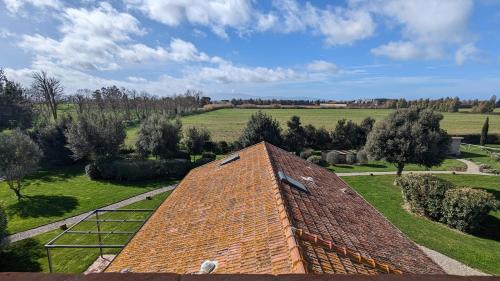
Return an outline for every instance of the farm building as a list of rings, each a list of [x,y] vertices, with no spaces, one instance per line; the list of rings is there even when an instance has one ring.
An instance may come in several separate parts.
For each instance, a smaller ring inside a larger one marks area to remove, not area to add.
[[[335,174],[265,142],[261,142],[225,159],[214,161],[191,171],[118,255],[105,272],[168,272],[182,274],[205,272],[220,273],[288,274],[293,273],[377,274],[445,274],[440,267]]]

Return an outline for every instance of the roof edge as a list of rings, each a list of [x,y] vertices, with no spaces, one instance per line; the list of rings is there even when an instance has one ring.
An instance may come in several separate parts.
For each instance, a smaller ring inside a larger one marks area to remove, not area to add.
[[[264,141],[260,142],[264,146],[265,154],[266,158],[269,165],[268,167],[268,171],[271,176],[273,183],[272,187],[275,197],[278,211],[283,228],[284,234],[286,238],[286,242],[289,250],[292,263],[292,269],[294,273],[307,273],[305,261],[302,256],[298,242],[296,240],[295,236],[285,203],[279,187],[280,182],[277,178],[275,169],[270,157],[268,147],[267,148],[268,143]]]

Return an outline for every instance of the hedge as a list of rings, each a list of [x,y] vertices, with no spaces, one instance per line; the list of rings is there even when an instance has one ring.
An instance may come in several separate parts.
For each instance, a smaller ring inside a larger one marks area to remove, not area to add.
[[[443,213],[442,221],[448,225],[464,232],[472,232],[476,231],[488,214],[491,211],[496,209],[496,200],[493,195],[483,190],[468,188],[455,188],[447,191],[444,199],[442,203]]]
[[[150,160],[146,159],[140,159],[136,160],[132,159],[124,159],[126,160],[102,161],[89,164],[85,167],[86,173],[93,180],[99,179],[123,181],[137,181],[155,179],[182,178],[193,168],[193,164],[189,160],[185,159]]]
[[[411,210],[416,213],[429,217],[436,220],[440,219],[442,215],[442,202],[445,196],[446,191],[453,187],[448,181],[446,181],[431,175],[422,175],[408,174],[396,178],[396,184],[401,187],[404,200],[409,204]]]

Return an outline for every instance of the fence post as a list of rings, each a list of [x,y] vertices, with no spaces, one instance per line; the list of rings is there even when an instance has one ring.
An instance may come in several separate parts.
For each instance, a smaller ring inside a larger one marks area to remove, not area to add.
[[[99,245],[102,246],[101,231],[99,219],[98,210],[96,210],[95,213],[96,217],[96,221],[98,234],[98,241]],[[99,249],[100,251],[100,255],[102,259],[103,257],[103,251],[102,247],[101,247]]]
[[[46,249],[48,260],[49,272],[52,273],[53,273],[52,258],[51,260],[50,248],[48,247],[46,247]]]

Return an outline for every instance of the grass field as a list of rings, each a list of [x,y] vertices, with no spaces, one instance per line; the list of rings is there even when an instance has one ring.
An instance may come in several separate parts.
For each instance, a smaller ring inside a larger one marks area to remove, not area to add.
[[[0,271],[24,271],[49,272],[47,257],[44,245],[53,238],[63,231],[55,230],[28,239],[11,244],[8,249],[6,258],[0,261]],[[51,254],[54,271],[58,273],[80,273],[84,271],[96,260],[99,255],[99,249],[52,249]],[[97,235],[66,234],[55,244],[97,244]],[[156,209],[171,192],[166,192],[153,197],[152,200],[144,200],[125,207],[127,209]],[[140,227],[141,223],[115,223],[107,222],[102,225],[102,231],[110,231],[114,230],[127,231],[135,231]],[[148,213],[109,213],[100,215],[100,218],[115,218],[142,219],[147,218]],[[129,236],[123,235],[112,235],[110,236],[103,236],[103,244],[125,244]],[[74,230],[96,230],[95,224],[87,225],[91,222],[83,222],[82,224],[74,228]],[[118,249],[105,249],[103,254],[114,254],[118,252]]]
[[[391,110],[381,109],[265,109],[264,112],[270,114],[280,122],[284,129],[286,126],[286,122],[291,116],[296,115],[300,116],[301,120],[304,125],[310,123],[318,127],[323,126],[330,130],[334,128],[338,120],[344,118],[359,122],[366,117],[370,116],[378,120],[380,120],[387,116]],[[237,139],[240,135],[251,114],[257,111],[257,109],[221,109],[205,113],[188,116],[181,118],[184,128],[195,126],[205,127],[210,130],[214,139],[230,141]],[[443,113],[444,117],[441,126],[451,134],[461,134],[474,133],[479,134],[484,121],[487,115],[459,113]],[[500,133],[500,115],[489,115],[490,119],[490,133]],[[128,128],[128,135],[126,143],[130,145],[134,145],[138,127]]]
[[[11,234],[29,229],[114,203],[139,194],[173,183],[173,181],[151,181],[126,184],[101,181],[92,181],[85,175],[83,166],[78,165],[46,171],[40,171],[26,180],[24,192],[26,198],[19,204],[13,192],[8,187],[5,182],[0,182],[0,203],[5,209],[8,215],[8,230]]]
[[[484,224],[488,228],[475,235],[470,235],[451,229],[446,226],[412,214],[403,209],[403,201],[400,189],[392,184],[395,176],[358,176],[356,177],[344,177],[343,179],[413,241],[434,250],[460,261],[470,266],[491,274],[500,274],[500,210],[492,212]],[[474,175],[439,175],[443,178],[461,186],[470,186],[484,189],[493,194],[500,202],[500,182],[498,177]]]
[[[361,165],[341,165],[329,166],[328,169],[337,173],[343,173],[366,172],[376,172],[397,171],[394,165],[384,161],[371,161],[367,164]],[[455,159],[446,159],[441,166],[434,167],[429,170],[436,171],[442,171],[455,170],[466,169],[467,165]],[[405,171],[421,171],[428,170],[426,167],[413,164],[405,166]]]
[[[500,161],[496,161],[491,158],[491,152],[485,149],[481,148],[477,146],[462,145],[461,148],[461,157],[468,159],[476,163],[477,164],[486,164],[490,166],[492,168],[500,171]]]

